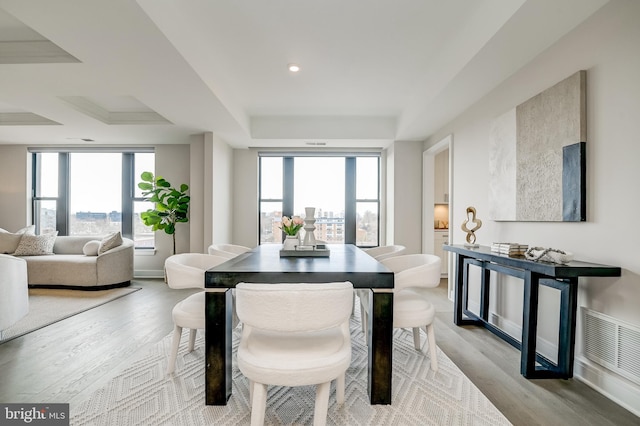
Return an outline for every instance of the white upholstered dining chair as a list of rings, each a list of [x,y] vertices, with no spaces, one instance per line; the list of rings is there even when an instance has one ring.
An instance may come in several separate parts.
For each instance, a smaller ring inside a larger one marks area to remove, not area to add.
[[[365,250],[365,252],[379,261],[392,257],[404,254],[406,250],[406,247],[402,245],[389,245],[383,246],[375,247]]]
[[[336,283],[292,284],[271,284],[239,283],[236,287],[236,303],[238,316],[243,325],[241,340],[237,351],[238,367],[250,382],[251,425],[260,425],[264,423],[268,385],[287,386],[317,385],[314,415],[314,425],[324,425],[326,421],[331,380],[336,380],[336,399],[339,404],[344,403],[345,391],[345,373],[351,361],[351,346],[349,320],[353,303],[353,285],[349,282]]]
[[[184,253],[169,256],[164,263],[168,286],[175,289],[194,288],[204,288],[204,279],[205,271],[228,260],[229,258],[199,253]],[[200,291],[189,296],[175,305],[172,311],[172,316],[174,323],[174,330],[168,364],[167,373],[171,375],[175,370],[175,366],[183,329],[186,328],[190,330],[188,353],[194,350],[197,329],[205,329],[205,291]],[[237,324],[235,314],[233,326]]]
[[[208,247],[208,254],[231,258],[235,257],[251,250],[251,248],[245,246],[232,244],[213,244]]]
[[[429,300],[429,289],[437,287],[440,282],[441,258],[430,254],[411,254],[392,257],[381,261],[385,266],[394,272],[394,279],[393,324],[394,328],[411,328],[413,332],[414,346],[417,350],[421,350],[420,339],[420,328],[424,327],[428,340],[432,370],[437,371],[437,350],[433,322],[435,318],[435,308]],[[366,341],[368,333],[367,331],[370,289],[363,289],[357,291],[360,302],[362,326]]]

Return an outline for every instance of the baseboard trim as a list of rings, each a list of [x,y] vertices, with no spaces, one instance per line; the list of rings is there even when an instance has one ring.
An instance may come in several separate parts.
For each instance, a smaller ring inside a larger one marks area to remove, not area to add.
[[[635,415],[640,417],[640,388],[626,379],[594,363],[583,357],[576,356],[574,363],[574,376],[579,380],[624,408],[628,410]]]

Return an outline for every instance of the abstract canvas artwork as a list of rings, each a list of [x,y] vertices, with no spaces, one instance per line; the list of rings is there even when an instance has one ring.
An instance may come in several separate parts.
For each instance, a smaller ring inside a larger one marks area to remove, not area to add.
[[[496,118],[492,124],[490,135],[490,147],[489,218],[498,221],[586,221],[586,71],[579,71],[569,77]]]

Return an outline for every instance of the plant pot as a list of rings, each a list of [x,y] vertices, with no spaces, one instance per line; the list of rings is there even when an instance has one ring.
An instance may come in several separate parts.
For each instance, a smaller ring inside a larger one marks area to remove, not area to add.
[[[283,250],[296,250],[296,247],[299,243],[299,239],[297,235],[293,236],[287,235],[285,238],[283,245]]]

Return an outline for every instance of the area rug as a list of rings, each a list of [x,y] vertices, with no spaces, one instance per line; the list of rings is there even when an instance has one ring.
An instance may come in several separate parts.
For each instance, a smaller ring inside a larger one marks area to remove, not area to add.
[[[96,307],[137,291],[140,287],[122,287],[113,289],[92,291],[36,288],[29,289],[29,313],[15,324],[2,332],[1,344],[51,324]]]
[[[233,393],[226,406],[206,406],[204,395],[204,344],[201,332],[196,342],[196,350],[186,354],[187,333],[183,333],[175,374],[169,377],[166,372],[171,336],[167,336],[102,387],[93,390],[89,397],[80,396],[71,401],[70,425],[117,425],[122,426],[145,425],[189,426],[210,425],[250,425],[250,412],[248,382],[238,369],[235,354],[240,335],[239,328],[233,333]],[[367,350],[356,312],[351,324],[353,353],[351,365],[346,374],[346,400],[344,405],[338,406],[335,401],[335,388],[332,384],[327,421],[327,425],[484,425],[489,426],[511,424],[453,363],[442,351],[438,349],[439,370],[432,372],[426,342],[421,352],[414,349],[411,332],[399,329],[394,333],[392,397],[392,405],[369,405],[367,393]],[[315,396],[315,387],[292,388],[269,386],[265,425],[312,425]]]

